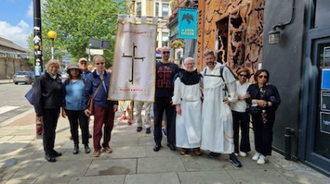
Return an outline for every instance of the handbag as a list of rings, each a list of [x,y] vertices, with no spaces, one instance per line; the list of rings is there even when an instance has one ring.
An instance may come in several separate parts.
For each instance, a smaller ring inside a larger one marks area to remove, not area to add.
[[[90,115],[94,115],[94,100],[99,90],[99,89],[103,82],[105,78],[104,76],[100,83],[94,94],[92,98],[89,99],[87,104],[87,108],[90,112]]]
[[[33,92],[34,94],[33,86],[25,95],[25,97],[32,106],[33,104]]]
[[[259,106],[249,105],[248,106],[246,110],[248,113],[255,114],[260,114],[261,112],[261,110]]]

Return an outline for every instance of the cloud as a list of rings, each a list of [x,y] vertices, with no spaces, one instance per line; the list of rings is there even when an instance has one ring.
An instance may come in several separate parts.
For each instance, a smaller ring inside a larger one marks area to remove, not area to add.
[[[30,34],[32,30],[28,24],[23,20],[21,20],[18,24],[13,26],[7,22],[3,21],[0,21],[0,36],[8,39],[21,46],[22,47],[27,48],[27,38]]]
[[[33,18],[33,2],[31,2],[26,13],[26,16],[29,18]]]

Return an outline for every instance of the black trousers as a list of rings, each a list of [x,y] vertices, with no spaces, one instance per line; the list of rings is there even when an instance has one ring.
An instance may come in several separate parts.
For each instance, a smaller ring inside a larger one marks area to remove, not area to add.
[[[272,148],[273,132],[273,127],[275,119],[275,113],[267,113],[267,122],[265,123],[263,123],[261,114],[253,114],[252,116],[252,120],[254,133],[255,143],[255,147],[256,151],[260,153],[265,156],[270,155],[271,155]]]
[[[172,107],[171,101],[172,101],[171,97],[159,97],[155,99],[154,106],[154,140],[156,144],[161,145],[162,137],[162,130],[161,132],[162,124],[162,120],[164,109],[166,114],[167,128],[167,142],[170,144],[174,144],[173,140],[170,139],[171,135],[175,134],[175,132],[171,132],[172,128],[171,128],[173,116],[175,111],[175,107],[173,105]]]
[[[65,109],[67,115],[70,123],[70,127],[71,135],[73,139],[74,145],[79,145],[78,129],[79,125],[82,133],[82,142],[84,145],[88,145],[89,133],[88,122],[88,118],[85,114],[83,110],[78,111]]]
[[[54,148],[56,133],[56,129],[59,115],[60,111],[60,108],[55,108],[53,109],[44,109],[43,120],[43,145],[45,153],[48,156],[54,156]]]
[[[232,111],[233,117],[233,122],[234,140],[234,151],[235,153],[239,153],[239,151],[246,152],[252,151],[251,150],[249,136],[249,114],[246,112],[242,112]],[[241,129],[241,139],[239,142],[239,135]],[[240,141],[240,145],[239,147],[239,143]]]

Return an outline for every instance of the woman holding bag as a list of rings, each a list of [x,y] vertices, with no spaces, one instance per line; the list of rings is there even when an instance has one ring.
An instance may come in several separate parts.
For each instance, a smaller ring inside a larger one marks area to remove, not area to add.
[[[258,162],[256,164],[265,164],[266,160],[265,158],[267,155],[271,155],[272,147],[273,131],[273,127],[275,119],[275,112],[279,105],[281,101],[279,94],[276,87],[272,85],[268,84],[269,80],[269,73],[266,69],[258,70],[254,76],[256,83],[249,86],[246,92],[251,96],[245,100],[250,105],[250,112],[252,117],[253,131],[254,129],[255,146],[256,152],[252,159]]]
[[[92,111],[88,109],[88,102],[91,96],[93,98],[92,102],[94,114],[93,140],[94,148],[93,157],[99,157],[101,152],[101,147],[107,153],[111,153],[112,149],[109,144],[111,138],[111,134],[114,122],[114,114],[117,110],[118,102],[116,101],[108,101],[108,95],[110,80],[110,73],[107,72],[105,66],[105,60],[103,56],[98,55],[93,57],[93,62],[96,68],[96,70],[91,74],[87,76],[85,84],[85,90],[83,94],[82,103],[85,114],[88,116],[92,115]],[[104,124],[104,129],[103,142],[101,146],[100,142],[102,137],[102,127]]]

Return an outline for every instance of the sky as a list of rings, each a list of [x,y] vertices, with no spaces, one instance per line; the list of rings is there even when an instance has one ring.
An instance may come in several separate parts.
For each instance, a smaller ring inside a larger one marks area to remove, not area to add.
[[[10,40],[16,44],[22,47],[27,48],[27,42],[26,40],[33,30],[33,0],[0,0],[0,36]]]

